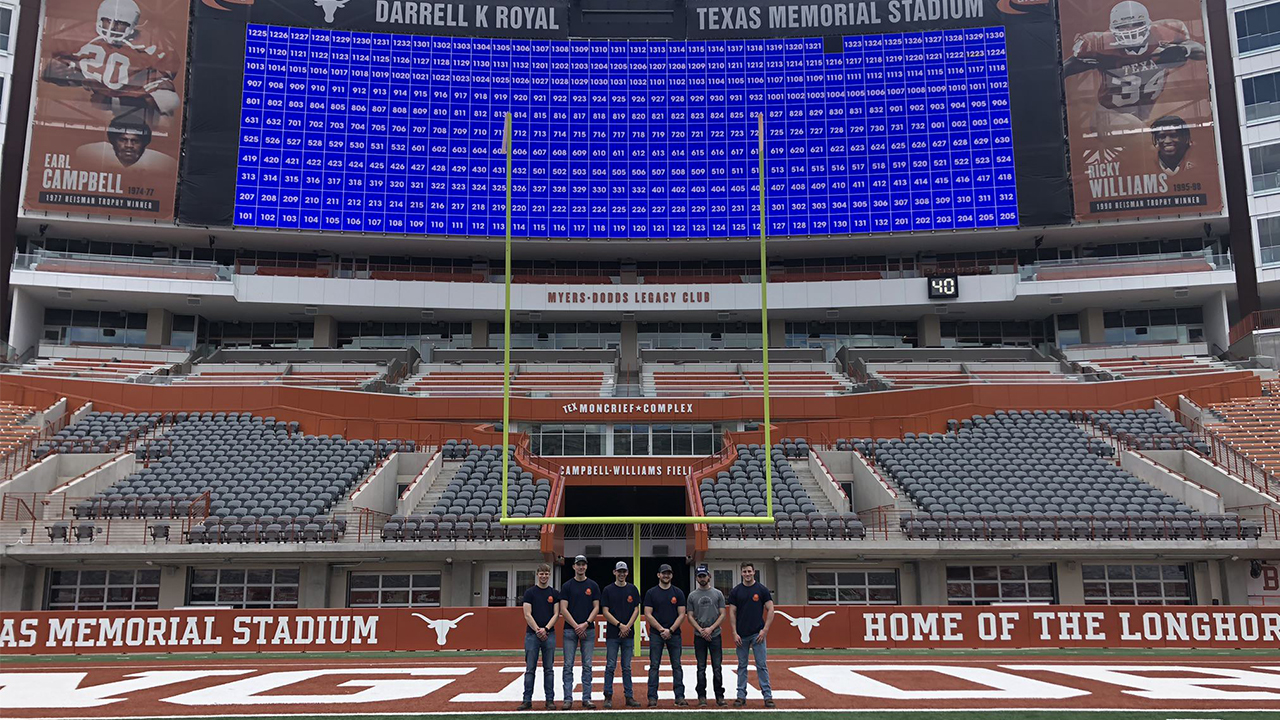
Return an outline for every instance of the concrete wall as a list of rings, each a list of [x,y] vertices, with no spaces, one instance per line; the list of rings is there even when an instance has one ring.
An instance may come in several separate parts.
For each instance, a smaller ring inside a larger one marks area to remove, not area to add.
[[[43,410],[35,413],[28,424],[38,427],[42,427],[47,424],[62,419],[67,412],[69,403],[65,397]]]
[[[105,489],[136,471],[138,465],[135,454],[123,453],[117,456],[106,454],[80,455],[60,455],[68,465],[77,465],[71,458],[98,458],[98,463],[78,473],[68,473],[63,476],[75,478],[72,482],[57,491],[75,498],[90,497]]]
[[[1082,569],[1081,563],[1075,560],[1056,561],[1057,586],[1059,603],[1066,605],[1084,605]]]
[[[1165,451],[1146,451],[1144,454],[1166,466],[1178,471],[1192,480],[1219,494],[1224,508],[1234,508],[1248,506],[1273,504],[1271,498],[1247,485],[1196,453],[1183,450],[1167,450]]]
[[[397,512],[399,464],[401,453],[394,453],[386,461],[352,497],[353,508],[364,508],[389,515]]]
[[[807,460],[810,470],[827,500],[839,511],[845,511],[851,509],[851,501],[837,482],[824,465],[825,460],[821,458],[817,452],[811,452]]]
[[[45,308],[29,291],[19,288],[13,291],[11,310],[9,342],[19,355],[38,344],[42,335]]]
[[[1173,497],[1197,511],[1213,514],[1222,514],[1224,505],[1222,497],[1217,492],[1174,475],[1139,454],[1126,450],[1121,452],[1121,467],[1145,482]]]
[[[401,467],[397,468],[397,474],[401,476],[414,473],[415,477],[406,490],[404,496],[398,499],[396,505],[396,512],[403,515],[410,514],[425,495],[439,476],[443,467],[443,455],[437,450],[434,454],[418,453],[398,453]]]
[[[65,454],[58,453],[47,456],[30,468],[17,474],[8,481],[0,484],[0,493],[46,493],[51,492],[68,479],[75,478],[112,459],[118,455],[109,453]],[[128,471],[115,477],[100,487],[78,483],[68,492],[76,497],[89,496],[132,472],[137,463],[131,460]],[[97,489],[87,490],[90,486]]]
[[[12,561],[2,561],[0,565],[0,611],[9,612],[37,609],[36,603],[41,602],[36,591],[41,573],[35,567]]]
[[[1211,353],[1224,352],[1230,345],[1230,323],[1228,315],[1227,301],[1225,292],[1220,290],[1213,294],[1205,303],[1203,307],[1204,333]]]
[[[851,480],[853,491],[852,500],[855,512],[896,503],[896,493],[875,472],[858,453],[851,451],[821,451],[822,459],[837,481]]]

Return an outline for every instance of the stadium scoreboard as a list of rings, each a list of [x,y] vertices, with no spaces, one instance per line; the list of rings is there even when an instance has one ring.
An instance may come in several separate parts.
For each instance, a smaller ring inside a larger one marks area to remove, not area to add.
[[[765,194],[769,235],[803,236],[1008,227],[1020,224],[1004,26],[822,38],[691,41],[530,40],[424,36],[248,24],[246,28],[233,224],[248,227],[465,236],[502,236],[505,232],[506,160],[502,140],[505,113],[513,114],[512,236],[524,238],[741,238],[760,234],[757,114],[765,114]]]

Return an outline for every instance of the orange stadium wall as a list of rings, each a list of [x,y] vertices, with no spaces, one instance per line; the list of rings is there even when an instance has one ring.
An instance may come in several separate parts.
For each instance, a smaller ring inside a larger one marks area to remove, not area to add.
[[[51,612],[7,613],[0,621],[0,655],[188,652],[337,651],[513,650],[523,647],[524,626],[522,611],[517,608],[423,608],[361,611],[200,610],[59,613]],[[1280,646],[1280,610],[1245,607],[1144,607],[1090,606],[923,607],[912,608],[779,606],[768,637],[772,649],[833,648],[895,649],[900,648],[1133,648],[1269,648]],[[604,622],[598,622],[597,635],[603,639]]]
[[[91,400],[97,409],[115,411],[247,411],[300,422],[309,434],[340,434],[350,438],[404,438],[434,444],[453,437],[491,443],[501,436],[496,433],[485,434],[476,424],[501,418],[501,398],[427,398],[278,386],[168,386],[26,376],[4,376],[0,378],[0,398],[21,404],[44,407],[65,396],[74,408]],[[943,430],[947,420],[1006,409],[1084,410],[1150,408],[1157,398],[1174,408],[1179,394],[1202,405],[1261,394],[1261,383],[1252,372],[1173,376],[1109,382],[1031,386],[991,384],[905,390],[840,396],[774,397],[770,409],[781,436],[803,436],[813,442],[840,437],[894,437],[906,432],[934,432]],[[589,401],[540,398],[512,398],[511,418],[557,423],[670,421],[705,422],[760,419],[764,414],[761,398],[602,399]]]

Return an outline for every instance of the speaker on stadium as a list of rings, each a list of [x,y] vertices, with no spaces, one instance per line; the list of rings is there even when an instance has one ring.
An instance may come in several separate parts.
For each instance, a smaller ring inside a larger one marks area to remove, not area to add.
[[[1250,566],[1249,573],[1251,578],[1256,579],[1261,577],[1262,573],[1262,561],[1255,559],[1250,560]]]

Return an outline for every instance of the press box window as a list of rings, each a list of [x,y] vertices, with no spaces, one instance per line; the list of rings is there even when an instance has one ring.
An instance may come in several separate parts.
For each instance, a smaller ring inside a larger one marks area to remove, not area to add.
[[[1110,564],[1106,565],[1082,565],[1084,603],[1094,605],[1192,605],[1194,599],[1190,568],[1182,564]]]
[[[946,570],[948,605],[988,605],[1000,603],[1056,603],[1054,575],[1052,565],[1002,565],[998,566],[948,566]]]
[[[158,609],[160,574],[158,569],[118,570],[49,570],[45,603],[45,610],[135,610]]]
[[[349,574],[347,607],[356,608],[441,607],[441,576],[440,572],[422,573],[354,573]]]
[[[844,570],[809,570],[806,575],[808,604],[819,605],[899,605],[898,570],[878,571]]]
[[[299,569],[293,568],[259,569],[244,569],[222,568],[218,569],[192,569],[189,580],[187,605],[214,605],[242,609],[298,608]]]

